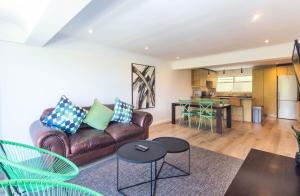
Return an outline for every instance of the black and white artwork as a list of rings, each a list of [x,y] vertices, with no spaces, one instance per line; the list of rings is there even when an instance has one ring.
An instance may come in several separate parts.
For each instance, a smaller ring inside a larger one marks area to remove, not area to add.
[[[132,63],[132,105],[133,105],[135,109],[139,109],[154,108],[155,106],[155,67],[153,66]]]

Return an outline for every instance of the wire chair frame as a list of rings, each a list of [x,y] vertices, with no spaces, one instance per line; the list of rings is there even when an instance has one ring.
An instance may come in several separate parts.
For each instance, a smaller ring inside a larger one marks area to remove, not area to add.
[[[205,120],[209,119],[210,120],[211,130],[213,133],[213,123],[212,119],[214,118],[213,106],[214,102],[213,100],[199,100],[199,119],[200,117],[199,122],[198,128],[199,130],[202,125],[202,121]],[[206,125],[206,120],[205,122],[205,127]]]
[[[62,196],[102,196],[102,194],[81,186],[69,183],[55,181],[51,180],[33,179],[19,179],[17,180],[5,180],[0,182],[0,195],[10,196],[14,195],[31,196],[44,196],[49,195]]]
[[[47,150],[35,147],[28,145],[4,140],[0,140],[0,168],[3,173],[10,179],[28,179],[26,178],[35,179],[54,179],[58,181],[62,181],[69,180],[77,176],[79,172],[78,167],[74,163],[62,156]]]

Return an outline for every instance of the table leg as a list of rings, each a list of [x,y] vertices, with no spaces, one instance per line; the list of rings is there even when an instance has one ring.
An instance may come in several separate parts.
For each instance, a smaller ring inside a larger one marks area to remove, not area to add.
[[[117,158],[117,189],[119,193],[125,196],[126,195],[123,191],[123,190],[138,186],[142,185],[143,184],[150,183],[150,189],[151,187],[150,194],[152,196],[154,196],[156,192],[156,186],[157,178],[156,174],[157,170],[157,164],[155,160],[154,165],[154,169],[153,166],[153,162],[150,163],[150,180],[137,183],[138,184],[134,184],[124,187],[120,187],[119,182],[119,158]],[[154,177],[153,175],[154,173]]]
[[[220,134],[222,134],[222,108],[217,108],[216,111],[216,132]]]
[[[117,189],[119,192],[119,159],[117,156]]]
[[[226,113],[227,121],[226,125],[227,123],[227,128],[231,128],[232,119],[231,112],[231,106],[230,106],[226,108]]]
[[[150,185],[151,183],[151,188],[150,192],[151,194],[150,195],[152,196],[152,161],[150,164],[151,169],[150,167],[150,176],[151,174],[150,181],[151,179]]]
[[[189,158],[188,156],[189,160],[188,159],[189,162],[189,170],[188,174],[190,175],[190,147],[189,149]]]
[[[171,110],[172,116],[172,124],[175,124],[176,114],[175,107],[176,107],[174,103],[172,103],[172,108],[171,106],[172,110],[171,108],[172,112]]]

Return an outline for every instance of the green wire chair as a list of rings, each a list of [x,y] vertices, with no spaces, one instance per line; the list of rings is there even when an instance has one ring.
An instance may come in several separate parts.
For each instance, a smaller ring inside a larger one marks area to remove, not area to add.
[[[41,179],[61,181],[69,180],[77,176],[79,172],[78,167],[73,163],[64,157],[50,151],[28,145],[13,142],[2,140],[0,140],[0,167],[1,171],[5,173],[8,179]]]
[[[11,195],[33,196],[102,196],[102,194],[96,192],[84,187],[73,184],[62,182],[51,181],[47,180],[35,179],[20,179],[18,180],[9,180],[1,181],[0,184],[0,195],[13,196]]]
[[[187,117],[188,121],[188,126],[191,127],[191,123],[192,117],[197,115],[197,111],[191,111],[191,105],[192,101],[190,100],[179,100],[180,109],[181,109],[180,113],[181,117],[179,124],[181,124],[182,118],[184,121]]]
[[[213,107],[214,101],[212,100],[199,100],[199,113],[198,111],[199,118],[198,131],[202,125],[203,120],[206,128],[206,120],[209,120],[210,122],[211,131],[213,132],[213,121],[215,118],[215,112],[213,111]]]

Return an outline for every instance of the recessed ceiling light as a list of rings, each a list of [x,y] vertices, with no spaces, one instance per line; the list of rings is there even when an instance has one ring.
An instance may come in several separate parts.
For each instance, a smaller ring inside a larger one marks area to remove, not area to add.
[[[261,15],[262,14],[257,13],[253,15],[251,22],[254,22],[260,19]]]
[[[180,57],[178,56],[176,56],[176,59],[180,59]]]
[[[149,50],[149,47],[147,46],[146,45],[144,49],[146,50]]]
[[[93,34],[93,29],[89,29],[88,32],[89,34]]]
[[[264,43],[268,44],[270,42],[267,38],[264,42]]]

